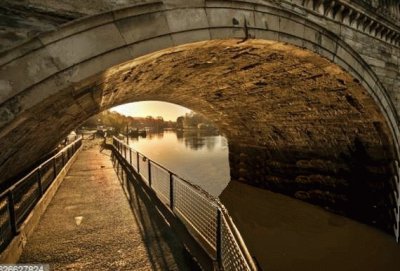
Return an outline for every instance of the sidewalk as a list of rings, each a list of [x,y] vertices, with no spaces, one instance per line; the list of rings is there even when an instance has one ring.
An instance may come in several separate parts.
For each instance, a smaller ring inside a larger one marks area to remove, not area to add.
[[[88,142],[71,168],[42,218],[34,233],[28,242],[20,259],[20,263],[49,263],[52,270],[191,270],[190,261],[181,246],[173,235],[164,224],[155,218],[153,222],[154,212],[148,207],[140,206],[141,212],[140,217],[146,217],[146,221],[152,218],[150,228],[134,215],[124,194],[112,165],[110,157],[110,151],[99,152],[99,145]]]

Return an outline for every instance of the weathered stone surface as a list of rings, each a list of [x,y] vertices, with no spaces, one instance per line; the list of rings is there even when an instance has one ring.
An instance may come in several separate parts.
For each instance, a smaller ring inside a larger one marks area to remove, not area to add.
[[[348,9],[361,8],[372,22],[358,21],[356,25],[339,8],[324,11],[317,1],[260,1],[256,0],[234,1],[192,1],[174,0],[152,1],[120,1],[118,6],[112,6],[111,1],[87,2],[80,4],[71,0],[55,1],[23,0],[32,4],[33,15],[26,21],[27,29],[37,33],[57,28],[67,21],[74,21],[55,32],[41,35],[32,41],[0,55],[1,102],[0,107],[0,169],[6,179],[27,166],[41,154],[51,149],[60,137],[91,115],[115,105],[127,102],[152,99],[178,103],[203,113],[215,121],[228,136],[232,145],[274,154],[277,167],[287,167],[298,175],[282,178],[262,172],[271,165],[261,164],[254,176],[269,176],[264,179],[255,179],[244,162],[238,178],[256,183],[261,180],[272,189],[281,189],[284,183],[295,187],[287,193],[300,198],[342,211],[353,194],[352,190],[343,192],[341,184],[327,190],[332,183],[346,183],[346,190],[356,178],[355,172],[363,167],[386,186],[390,173],[385,165],[398,156],[399,112],[399,39],[394,34],[400,31],[397,25],[388,20],[375,21],[369,8],[356,2],[345,1]],[[329,181],[314,189],[320,174],[313,168],[299,170],[298,161],[314,162],[312,157],[339,167],[344,163],[355,163],[346,176],[337,176],[337,170],[324,172]],[[226,42],[217,41],[182,46],[141,58],[120,66],[115,65],[163,49],[195,41],[230,38],[240,39]],[[15,21],[21,22],[21,4],[4,1],[7,16],[17,10]],[[111,10],[129,4],[146,4],[75,21],[80,16]],[[361,166],[354,161],[354,152],[364,151],[373,161],[365,160]],[[60,102],[63,97],[73,98],[73,102],[65,105],[66,110],[47,110]],[[366,191],[359,201],[366,204],[366,210],[381,199],[366,200]],[[386,199],[385,188],[377,187],[378,195]],[[375,189],[374,181],[366,180],[366,186]],[[381,227],[386,228],[387,217],[379,221]],[[10,38],[17,42],[29,36],[24,34],[19,38]],[[361,215],[360,218],[372,224],[370,217]],[[317,54],[288,45],[284,43],[306,48]],[[264,42],[248,40],[253,38],[271,40]],[[64,117],[62,112],[75,112]],[[21,28],[17,22],[15,29]]]
[[[80,83],[79,90],[71,97],[71,89],[66,89],[56,96],[51,96],[30,110],[36,116],[24,125],[30,127],[29,132],[13,143],[15,147],[28,149],[24,154],[39,152],[42,139],[51,136],[54,143],[62,136],[89,116],[118,104],[142,100],[158,100],[174,102],[185,106],[205,115],[215,122],[229,138],[231,174],[233,179],[283,193],[325,207],[330,210],[351,216],[389,231],[393,221],[388,210],[390,194],[391,163],[394,156],[393,142],[386,122],[375,102],[360,84],[337,66],[324,58],[303,49],[278,42],[229,40],[231,41],[211,41],[167,49],[122,65]],[[6,148],[14,138],[11,132],[1,144]],[[22,165],[22,161],[16,161],[15,154],[9,160]],[[12,133],[20,133],[22,128],[17,127]],[[45,129],[49,125],[53,134]]]

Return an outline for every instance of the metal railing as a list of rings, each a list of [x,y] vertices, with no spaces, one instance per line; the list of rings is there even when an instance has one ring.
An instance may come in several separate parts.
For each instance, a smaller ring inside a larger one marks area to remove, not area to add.
[[[209,194],[200,187],[192,184],[167,169],[161,165],[149,159],[142,154],[134,150],[122,141],[114,137],[113,142],[114,150],[117,151],[142,179],[147,186],[154,191],[159,200],[182,222],[193,237],[217,265],[220,270],[257,270],[257,267],[252,258],[239,232],[233,222],[227,211],[220,201]]]
[[[79,148],[82,144],[82,139],[79,138],[64,148],[51,158],[41,164],[20,180],[0,194],[0,253],[4,250],[14,237],[19,234],[19,229],[35,206],[66,164]]]

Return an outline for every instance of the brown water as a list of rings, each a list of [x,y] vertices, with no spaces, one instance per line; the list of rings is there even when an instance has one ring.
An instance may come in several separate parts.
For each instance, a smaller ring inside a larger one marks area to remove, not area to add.
[[[236,182],[229,182],[228,142],[223,136],[197,133],[176,133],[171,131],[132,140],[130,145],[152,159],[164,165],[169,169],[196,184],[201,186],[210,193],[220,198],[227,208],[239,229],[250,251],[256,258],[263,270],[277,270],[281,271],[306,270],[348,271],[352,270],[373,271],[400,271],[400,245],[396,244],[393,237],[374,228],[341,216],[336,215],[316,206],[282,195]]]
[[[395,243],[394,237],[389,235],[374,228],[344,217],[328,212],[321,208],[286,196],[250,186],[237,182],[230,182],[228,186],[220,196],[221,200],[228,209],[252,254],[258,261],[264,270],[287,271],[292,270],[307,271],[311,270],[344,271],[400,271],[400,245]]]

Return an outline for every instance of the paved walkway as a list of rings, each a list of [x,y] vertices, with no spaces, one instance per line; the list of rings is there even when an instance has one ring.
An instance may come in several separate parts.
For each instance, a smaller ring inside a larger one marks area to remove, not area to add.
[[[28,243],[20,259],[20,263],[50,263],[52,270],[191,270],[192,266],[188,256],[164,223],[154,215],[158,212],[151,210],[151,206],[145,206],[142,201],[136,200],[135,210],[140,210],[140,215],[134,214],[124,194],[112,165],[109,151],[99,152],[99,145],[86,145],[64,180]]]

